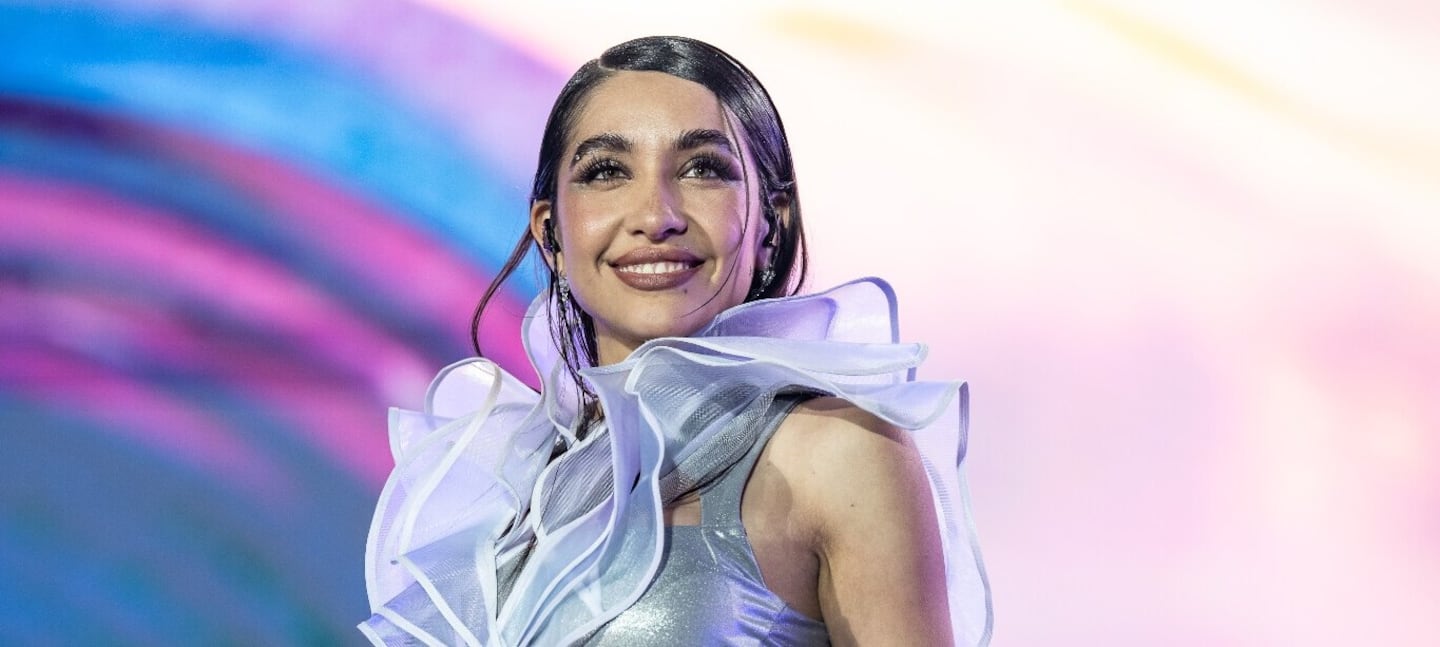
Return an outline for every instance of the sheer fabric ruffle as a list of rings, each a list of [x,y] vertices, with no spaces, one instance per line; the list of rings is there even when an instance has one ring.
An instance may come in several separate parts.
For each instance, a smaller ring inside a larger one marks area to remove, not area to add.
[[[863,279],[817,294],[752,302],[729,309],[692,337],[652,339],[622,363],[581,371],[605,411],[605,422],[576,442],[576,391],[556,357],[542,295],[529,307],[524,328],[525,347],[545,387],[538,394],[486,359],[468,359],[443,369],[429,388],[424,411],[391,410],[390,435],[396,467],[380,496],[367,545],[366,579],[373,616],[359,627],[375,644],[482,645],[570,644],[579,641],[632,604],[656,575],[664,540],[661,512],[666,503],[718,476],[753,444],[756,425],[744,423],[764,410],[778,392],[805,391],[835,395],[913,434],[923,457],[941,524],[956,644],[987,645],[992,624],[989,592],[970,513],[962,464],[966,448],[967,390],[960,382],[915,382],[914,371],[926,355],[923,345],[898,343],[895,297],[880,279]],[[557,441],[570,445],[555,461],[548,461]]]

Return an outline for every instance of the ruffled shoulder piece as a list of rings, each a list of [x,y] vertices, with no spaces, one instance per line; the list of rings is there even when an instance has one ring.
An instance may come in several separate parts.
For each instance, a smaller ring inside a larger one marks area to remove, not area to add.
[[[756,442],[755,420],[778,394],[799,392],[835,395],[913,434],[925,463],[941,525],[956,644],[987,645],[992,624],[989,593],[974,532],[963,473],[968,392],[962,383],[914,381],[914,371],[926,354],[922,345],[898,343],[895,297],[879,279],[862,279],[818,294],[752,302],[729,309],[692,337],[652,339],[622,363],[581,371],[605,411],[605,422],[574,443],[574,391],[555,362],[542,295],[530,306],[525,331],[526,347],[544,384],[542,396],[486,360],[468,360],[444,369],[429,391],[425,412],[391,411],[391,440],[397,466],[381,495],[367,548],[367,584],[374,616],[360,627],[375,644],[486,645],[573,644],[633,604],[654,578],[663,548],[663,505],[719,476]],[[556,440],[572,442],[563,455],[546,465]]]

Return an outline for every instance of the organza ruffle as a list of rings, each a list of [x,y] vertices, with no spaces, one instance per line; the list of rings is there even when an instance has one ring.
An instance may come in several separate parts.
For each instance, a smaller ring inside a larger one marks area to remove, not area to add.
[[[539,395],[485,359],[470,359],[443,369],[430,388],[424,412],[391,410],[391,445],[397,466],[381,495],[367,546],[366,575],[373,616],[360,627],[375,644],[491,645],[568,644],[578,641],[632,604],[656,575],[664,540],[661,512],[666,503],[718,476],[753,444],[756,425],[748,424],[779,392],[806,391],[836,395],[898,427],[911,430],[924,460],[941,524],[956,644],[986,645],[992,624],[989,593],[973,528],[963,474],[967,391],[959,382],[915,382],[914,371],[926,354],[922,345],[897,343],[896,303],[888,284],[865,278],[819,294],[751,302],[731,308],[690,338],[659,338],[642,345],[623,363],[581,371],[605,411],[605,421],[577,443],[571,431],[576,418],[574,390],[557,364],[542,295],[529,308],[524,333],[527,350],[545,386]],[[565,453],[549,462],[556,441],[571,444]]]

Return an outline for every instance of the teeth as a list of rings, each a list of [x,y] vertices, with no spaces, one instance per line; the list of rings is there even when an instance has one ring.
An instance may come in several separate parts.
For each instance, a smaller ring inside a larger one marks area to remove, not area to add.
[[[680,262],[655,262],[624,266],[620,268],[622,271],[639,274],[660,274],[678,272],[683,271],[689,268],[688,264]]]

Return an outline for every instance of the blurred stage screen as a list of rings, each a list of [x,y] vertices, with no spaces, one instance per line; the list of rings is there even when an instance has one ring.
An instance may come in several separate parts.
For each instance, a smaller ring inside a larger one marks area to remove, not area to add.
[[[367,611],[361,561],[370,511],[390,466],[385,407],[417,407],[435,370],[469,354],[469,311],[525,226],[528,187],[548,106],[569,73],[609,45],[652,32],[698,36],[737,55],[769,86],[791,133],[819,288],[867,274],[890,279],[900,296],[902,336],[931,345],[923,376],[967,379],[972,387],[971,485],[996,606],[995,645],[1423,645],[1440,636],[1440,396],[1440,8],[1418,3],[893,2],[889,3],[743,2],[703,7],[648,3],[223,0],[0,1],[0,626],[12,644],[354,644]],[[517,373],[529,373],[514,327],[539,283],[529,267],[502,292],[504,316],[487,323],[488,353]]]

